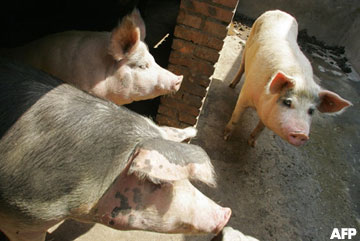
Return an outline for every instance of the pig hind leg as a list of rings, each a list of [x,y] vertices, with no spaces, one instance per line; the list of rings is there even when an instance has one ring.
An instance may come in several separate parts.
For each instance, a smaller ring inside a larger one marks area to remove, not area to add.
[[[256,143],[256,140],[259,136],[265,127],[265,126],[261,120],[260,119],[257,125],[250,135],[249,140],[248,138],[248,143],[251,147],[255,147]]]
[[[240,81],[243,74],[245,70],[245,50],[242,56],[241,62],[239,70],[236,75],[234,79],[232,81],[229,86],[231,88],[235,88],[236,86]]]
[[[163,126],[161,127],[160,127],[163,132],[163,137],[168,140],[179,142],[181,142],[190,138],[196,137],[197,131],[194,127],[188,127],[184,129],[175,128],[171,127]]]
[[[241,116],[244,111],[248,106],[245,102],[245,100],[244,96],[241,91],[238,99],[234,110],[232,114],[231,118],[227,124],[225,128],[224,136],[224,140],[228,140],[235,128],[235,127],[239,120]]]

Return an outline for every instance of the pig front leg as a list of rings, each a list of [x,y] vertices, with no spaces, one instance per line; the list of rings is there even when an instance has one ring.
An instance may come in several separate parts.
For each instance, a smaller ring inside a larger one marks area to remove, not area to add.
[[[236,86],[240,81],[243,74],[245,70],[245,51],[244,54],[242,56],[241,65],[240,63],[240,68],[235,77],[230,84],[229,87],[234,89]]]
[[[224,136],[224,140],[228,140],[235,128],[235,127],[239,120],[241,116],[244,111],[248,106],[249,105],[245,104],[245,99],[242,94],[242,90],[237,101],[235,108],[233,112],[230,120],[227,124],[225,128]]]
[[[260,119],[257,125],[253,131],[250,135],[249,140],[248,138],[248,143],[251,147],[255,147],[256,143],[256,140],[259,136],[265,127],[265,126],[261,120]]]
[[[176,141],[177,142],[181,142],[190,138],[196,137],[197,131],[194,127],[188,127],[184,129],[175,128],[171,127],[163,126],[161,127],[160,127],[163,132],[163,137],[168,140]]]

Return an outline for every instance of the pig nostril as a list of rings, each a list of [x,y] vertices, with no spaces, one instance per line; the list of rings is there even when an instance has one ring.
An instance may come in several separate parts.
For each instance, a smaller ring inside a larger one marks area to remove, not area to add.
[[[291,133],[289,136],[289,142],[294,145],[298,146],[304,144],[309,138],[308,136],[302,133]]]

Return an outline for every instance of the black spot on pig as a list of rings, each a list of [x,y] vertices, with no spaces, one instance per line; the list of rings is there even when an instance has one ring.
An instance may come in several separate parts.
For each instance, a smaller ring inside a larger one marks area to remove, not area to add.
[[[114,225],[114,221],[112,219],[109,223],[109,225]]]
[[[128,198],[120,193],[121,192],[117,192],[115,196],[116,198],[120,199],[120,207],[115,207],[110,215],[114,218],[121,212],[123,215],[127,214],[131,212],[131,206],[129,206],[128,202]]]

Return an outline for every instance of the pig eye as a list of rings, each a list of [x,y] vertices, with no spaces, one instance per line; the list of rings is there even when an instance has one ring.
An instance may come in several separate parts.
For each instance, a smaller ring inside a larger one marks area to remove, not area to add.
[[[310,108],[308,111],[309,116],[310,115],[314,115],[313,114],[315,110],[314,108]]]
[[[284,101],[283,99],[283,104],[288,107],[291,107],[291,103],[292,103],[291,99],[285,99]]]
[[[146,63],[146,64],[139,65],[139,68],[144,69],[148,68],[149,66],[150,65]]]

